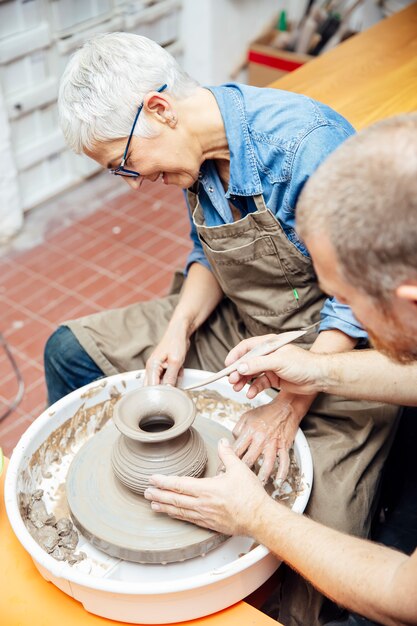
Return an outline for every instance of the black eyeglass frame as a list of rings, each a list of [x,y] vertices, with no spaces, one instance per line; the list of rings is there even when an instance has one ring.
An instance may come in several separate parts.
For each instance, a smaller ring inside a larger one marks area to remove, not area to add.
[[[127,157],[128,152],[135,128],[137,121],[142,110],[144,105],[143,101],[139,106],[131,129],[123,156],[119,166],[115,168],[111,168],[109,171],[110,174],[128,177],[136,178],[140,177],[140,173],[132,170],[130,170],[124,167]],[[160,88],[156,89],[157,92],[162,92],[167,88],[167,84],[163,84]]]

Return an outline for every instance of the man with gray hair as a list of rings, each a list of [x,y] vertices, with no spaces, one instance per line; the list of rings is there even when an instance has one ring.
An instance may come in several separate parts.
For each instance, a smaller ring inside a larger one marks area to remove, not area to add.
[[[416,114],[384,121],[348,140],[320,166],[307,183],[301,194],[297,208],[297,225],[311,254],[322,288],[348,304],[372,335],[373,341],[380,351],[366,350],[329,355],[320,355],[288,345],[265,357],[247,358],[229,378],[237,391],[249,382],[248,397],[253,398],[262,390],[271,386],[303,394],[322,392],[417,406],[417,118]],[[219,445],[219,455],[226,469],[223,476],[201,480],[156,476],[152,480],[155,486],[144,492],[155,510],[230,534],[247,534],[266,546],[334,601],[376,621],[369,622],[356,614],[327,626],[355,626],[379,623],[390,625],[417,624],[417,511],[416,414],[415,410],[402,439],[395,488],[397,508],[387,512],[386,522],[378,527],[375,539],[402,551],[394,550],[339,533],[293,513],[271,499],[225,441]],[[227,365],[243,356],[265,336],[242,341],[226,358]]]
[[[147,384],[176,383],[182,366],[212,371],[220,369],[228,352],[240,341],[264,333],[298,329],[320,321],[319,333],[308,337],[303,345],[315,352],[334,353],[353,349],[359,343],[366,343],[367,335],[348,307],[333,298],[327,298],[318,285],[310,256],[295,229],[295,205],[306,181],[329,154],[355,132],[349,123],[331,108],[304,96],[273,89],[260,89],[234,83],[204,89],[188,76],[168,53],[149,39],[125,33],[112,33],[87,42],[71,59],[60,84],[59,107],[62,127],[69,146],[85,153],[138,190],[144,179],[177,185],[185,190],[193,245],[180,288],[163,298],[64,322],[48,341],[45,352],[45,370],[50,402],[89,382],[118,372],[145,368]],[[283,392],[266,405],[247,412],[237,426],[235,449],[250,467],[263,455],[260,479],[266,483],[279,457],[278,481],[284,481],[289,465],[289,451],[300,423],[309,440],[317,476],[307,512],[315,518],[345,532],[367,536],[381,469],[391,444],[397,408],[379,403]],[[335,609],[289,569],[283,583],[279,619],[289,626],[322,624]],[[338,441],[322,454],[324,441]]]

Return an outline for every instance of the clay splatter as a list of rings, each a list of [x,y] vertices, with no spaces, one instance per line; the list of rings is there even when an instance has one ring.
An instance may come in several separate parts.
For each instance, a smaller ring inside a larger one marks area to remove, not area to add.
[[[43,498],[44,493],[42,489],[38,489],[31,494],[20,494],[19,502],[21,515],[27,529],[38,544],[54,558],[59,561],[65,561],[72,565],[76,564],[86,558],[85,552],[76,552],[79,536],[72,522],[69,518],[61,518],[57,520],[54,514],[48,513]]]
[[[74,452],[107,423],[112,416],[115,403],[120,399],[121,394],[116,387],[110,387],[109,392],[109,399],[90,407],[82,404],[72,417],[51,433],[32,456],[21,477],[22,490],[19,494],[19,502],[22,518],[31,535],[51,556],[60,561],[66,561],[72,565],[79,562],[85,558],[82,552],[76,553],[76,546],[78,542],[78,534],[69,518],[69,512],[66,497],[65,482],[55,483],[53,491],[48,493],[48,500],[53,503],[48,513],[44,500],[44,491],[40,489],[33,490],[32,485],[51,484],[51,480],[63,462],[68,467]],[[72,527],[66,532],[69,523]]]

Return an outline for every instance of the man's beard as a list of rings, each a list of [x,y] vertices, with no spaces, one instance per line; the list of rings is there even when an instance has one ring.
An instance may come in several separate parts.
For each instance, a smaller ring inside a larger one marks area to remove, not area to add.
[[[375,335],[372,331],[368,330],[369,337],[374,348],[395,362],[403,364],[409,364],[417,361],[417,338],[409,336],[398,329],[393,333],[387,332],[384,338]]]

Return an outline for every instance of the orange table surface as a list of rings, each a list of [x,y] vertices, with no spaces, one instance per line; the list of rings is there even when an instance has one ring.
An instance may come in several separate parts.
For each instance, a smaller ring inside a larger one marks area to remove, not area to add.
[[[108,626],[121,623],[89,614],[80,603],[67,595],[43,578],[36,568],[31,558],[16,538],[6,514],[4,502],[4,483],[7,466],[6,459],[6,467],[0,479],[0,622],[6,626],[73,626],[77,625],[88,626]],[[180,623],[190,626],[278,626],[277,622],[242,600],[229,608],[207,617]]]

